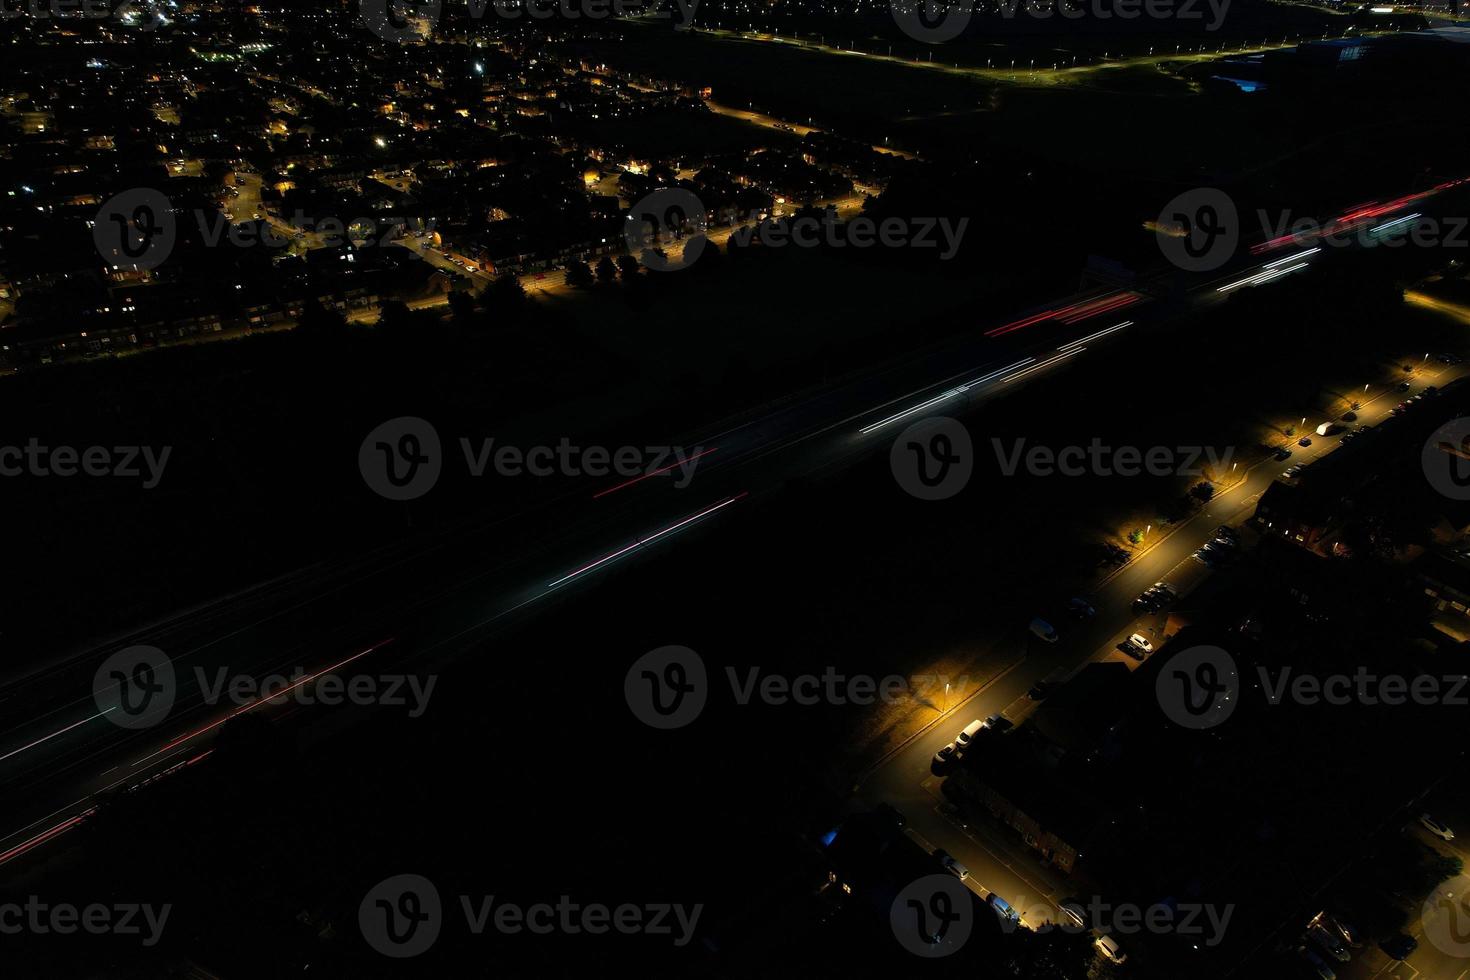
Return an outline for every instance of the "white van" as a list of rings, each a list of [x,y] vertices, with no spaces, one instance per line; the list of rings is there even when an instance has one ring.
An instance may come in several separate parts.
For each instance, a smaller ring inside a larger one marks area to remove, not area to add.
[[[985,726],[984,721],[977,719],[971,722],[960,732],[955,741],[955,744],[962,749],[967,747],[976,736]]]
[[[1029,627],[1031,632],[1039,638],[1048,643],[1056,643],[1059,639],[1059,635],[1053,626],[1050,623],[1038,617],[1032,619]]]

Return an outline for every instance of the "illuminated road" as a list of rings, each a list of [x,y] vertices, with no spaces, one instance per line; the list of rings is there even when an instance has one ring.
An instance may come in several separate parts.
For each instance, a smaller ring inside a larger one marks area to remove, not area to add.
[[[523,481],[507,492],[521,494],[499,516],[293,574],[52,663],[27,675],[3,674],[0,703],[25,706],[28,719],[0,733],[0,864],[64,836],[92,806],[95,794],[112,787],[130,788],[182,764],[207,763],[207,735],[236,709],[204,704],[193,669],[260,675],[284,671],[428,671],[474,649],[497,628],[654,549],[716,532],[723,518],[799,477],[840,470],[887,448],[905,420],[939,412],[959,416],[1014,384],[1046,383],[1086,362],[1087,351],[1221,300],[1220,286],[1268,271],[1271,260],[1247,260],[1166,304],[1150,298],[1175,277],[1127,291],[1102,290],[1061,300],[858,376],[809,396],[787,400],[687,438],[654,437],[648,442],[715,448],[687,490],[654,477],[608,493],[608,480]],[[1262,468],[1239,493],[1226,493],[1199,518],[1118,575],[1095,624],[987,688],[982,702],[998,711],[1053,666],[1096,650],[1125,629],[1116,605],[1186,556],[1196,536],[1222,519],[1231,503],[1242,509],[1274,473]],[[155,645],[171,656],[181,680],[178,702],[166,722],[154,729],[128,730],[99,715],[91,697],[92,676],[106,654],[139,641]],[[934,731],[884,773],[886,780],[934,750],[926,741],[953,733]],[[1327,257],[1287,255],[1289,268]],[[899,778],[893,791],[910,794],[919,783]],[[278,712],[300,710],[267,705],[247,710]]]

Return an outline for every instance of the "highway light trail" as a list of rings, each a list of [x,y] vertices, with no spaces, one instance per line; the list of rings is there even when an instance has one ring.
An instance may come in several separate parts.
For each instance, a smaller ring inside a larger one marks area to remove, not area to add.
[[[860,434],[866,435],[882,427],[901,420],[963,393],[974,387],[994,379],[1007,372],[1034,362],[1035,358],[1029,357],[1011,365],[951,389],[920,404],[860,429]]]
[[[650,477],[664,473],[674,469],[679,466],[697,459],[716,451],[718,447],[712,447],[660,468],[640,475],[625,482],[601,491],[593,495],[592,499],[597,499],[642,481]]]
[[[65,727],[53,733],[12,751],[0,757],[0,763],[19,754],[75,729],[91,721],[104,716],[116,708],[110,707],[103,711]]]
[[[630,544],[552,582],[547,587],[547,592],[554,589],[627,554],[638,548],[651,543],[737,502],[747,496],[749,492],[742,492],[643,538],[638,539]]]
[[[1374,227],[1369,232],[1370,235],[1377,235],[1387,230],[1414,220],[1424,216],[1420,213],[1416,212],[1409,215],[1385,223]]]
[[[381,641],[331,666],[316,672],[269,696],[250,703],[239,708],[225,717],[192,733],[178,738],[152,753],[134,762],[132,766],[137,766],[182,744],[215,729],[236,718],[266,703],[278,699],[326,674],[331,673],[373,652],[390,642],[392,638]]]
[[[1270,281],[1295,271],[1308,267],[1309,263],[1302,262],[1292,266],[1279,268],[1269,268],[1245,278],[1218,288],[1217,292],[1227,292],[1242,286],[1259,284]]]
[[[1089,342],[1111,334],[1133,325],[1134,321],[1128,320],[1114,326],[1060,346],[1057,351],[1070,352],[1069,348],[1079,347]]]
[[[1130,292],[1110,294],[1033,315],[984,332],[986,337],[997,337],[1052,319],[1070,324],[1132,305],[1142,298],[1139,294]]]
[[[84,817],[96,811],[89,810],[84,813],[72,817],[13,848],[0,854],[0,866],[51,840],[72,829],[84,821]]]
[[[1002,379],[1002,383],[1007,383],[1027,376],[1046,367],[1087,349],[1083,347],[1078,347],[1056,355],[1019,372]]]

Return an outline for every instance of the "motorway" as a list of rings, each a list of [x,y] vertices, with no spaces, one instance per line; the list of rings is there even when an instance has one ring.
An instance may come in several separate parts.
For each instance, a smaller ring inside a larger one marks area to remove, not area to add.
[[[1165,303],[1150,297],[1170,293],[1166,281],[1075,297],[809,393],[792,397],[685,439],[651,438],[649,443],[712,447],[714,451],[687,490],[653,478],[597,498],[608,486],[580,478],[552,484],[521,481],[516,501],[494,517],[298,572],[98,645],[0,676],[0,702],[10,715],[0,743],[0,865],[47,846],[84,820],[98,794],[110,788],[135,788],[182,765],[206,762],[208,737],[232,712],[293,710],[266,703],[232,710],[205,703],[193,667],[259,676],[277,672],[352,673],[396,667],[426,672],[472,650],[502,625],[559,601],[582,584],[673,540],[715,533],[722,516],[803,476],[838,471],[887,448],[904,420],[970,411],[1010,385],[1052,383],[1058,371],[1075,369],[1085,351],[1220,301],[1219,283],[1262,270],[1261,258],[1240,258],[1234,268]],[[986,689],[1000,711],[1029,685],[1028,672],[1075,660],[1123,632],[1116,605],[1180,561],[1194,538],[1219,520],[1228,499],[1242,511],[1273,474],[1262,469],[1238,494],[1225,494],[1202,516],[1128,568],[1109,586],[1096,623]],[[173,713],[158,727],[135,730],[117,726],[92,703],[92,676],[106,656],[131,643],[148,643],[167,651],[180,678]],[[904,777],[934,749],[922,738],[884,772],[901,802],[923,785]],[[1002,881],[977,859],[981,880]],[[1280,268],[1296,269],[1326,256],[1316,255]]]

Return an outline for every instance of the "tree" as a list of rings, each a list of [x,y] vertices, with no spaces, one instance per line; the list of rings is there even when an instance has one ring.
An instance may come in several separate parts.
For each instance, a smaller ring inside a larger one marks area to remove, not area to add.
[[[595,270],[598,281],[605,283],[611,283],[616,280],[618,273],[618,268],[609,256],[604,255],[599,261]]]
[[[308,302],[297,322],[297,329],[304,335],[319,338],[332,339],[346,332],[347,320],[339,311],[325,309],[317,300],[313,299]]]
[[[457,321],[463,323],[473,320],[477,310],[477,305],[474,299],[469,293],[462,291],[455,291],[448,294],[447,301],[453,317]]]
[[[1191,488],[1189,492],[1191,497],[1203,503],[1208,503],[1213,497],[1215,493],[1215,488],[1213,484],[1207,481],[1202,481]]]
[[[640,265],[639,260],[628,254],[623,254],[618,256],[616,263],[619,272],[622,278],[625,282],[639,275]]]
[[[577,288],[589,288],[595,284],[595,279],[592,270],[586,263],[579,260],[574,260],[567,266],[566,277],[567,284]]]
[[[491,320],[498,324],[511,324],[517,322],[523,316],[527,302],[525,291],[518,277],[513,274],[506,274],[495,279],[481,294],[481,304]]]
[[[378,324],[381,329],[397,330],[410,326],[412,321],[412,314],[406,303],[400,300],[390,299],[381,303]]]
[[[1128,535],[1128,540],[1131,544],[1136,546],[1142,542],[1143,538],[1143,532],[1139,529],[1134,528]]]

